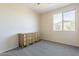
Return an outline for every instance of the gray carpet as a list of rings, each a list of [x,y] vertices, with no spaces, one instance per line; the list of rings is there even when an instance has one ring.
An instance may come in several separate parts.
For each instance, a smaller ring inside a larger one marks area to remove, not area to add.
[[[79,56],[79,48],[65,45],[56,43],[54,43],[47,41],[42,40],[42,41],[36,43],[27,47],[20,49],[22,48],[17,48],[4,53],[1,53],[0,56]]]

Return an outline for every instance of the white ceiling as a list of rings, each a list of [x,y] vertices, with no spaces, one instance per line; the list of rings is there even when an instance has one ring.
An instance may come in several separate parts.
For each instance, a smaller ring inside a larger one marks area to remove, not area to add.
[[[63,7],[69,5],[71,3],[42,3],[39,5],[38,5],[35,3],[27,3],[27,4],[30,8],[38,13],[43,13],[47,12],[51,10],[55,10],[54,9]]]

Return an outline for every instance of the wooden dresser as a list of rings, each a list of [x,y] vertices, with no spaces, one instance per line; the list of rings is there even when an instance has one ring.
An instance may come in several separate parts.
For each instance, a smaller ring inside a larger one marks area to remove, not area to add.
[[[34,43],[40,41],[40,37],[38,32],[33,32],[35,33],[19,33],[18,36],[19,47],[24,47]]]

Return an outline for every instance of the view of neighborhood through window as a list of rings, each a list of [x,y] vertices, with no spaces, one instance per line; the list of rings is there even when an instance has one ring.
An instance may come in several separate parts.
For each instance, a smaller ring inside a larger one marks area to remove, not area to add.
[[[75,10],[70,11],[58,13],[53,15],[53,30],[56,31],[75,31]]]

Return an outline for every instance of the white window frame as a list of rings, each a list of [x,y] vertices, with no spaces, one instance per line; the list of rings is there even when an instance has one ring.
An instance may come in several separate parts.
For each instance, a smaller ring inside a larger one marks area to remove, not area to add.
[[[60,31],[61,30],[58,31],[53,29],[53,31],[59,32],[64,31],[66,32],[64,29],[64,20],[63,15],[65,12],[74,11],[75,11],[75,17],[74,15],[75,19],[75,25],[74,23],[75,27],[75,30],[71,31],[73,30],[68,30],[67,32],[75,32],[76,30],[76,9],[71,9],[73,10],[69,10],[60,12],[58,13],[62,13],[62,30]],[[59,14],[57,13],[56,13],[54,14]],[[54,19],[53,18],[53,20],[54,20]],[[54,24],[53,23],[53,25],[54,25]],[[54,28],[54,27],[53,26],[53,28]]]

